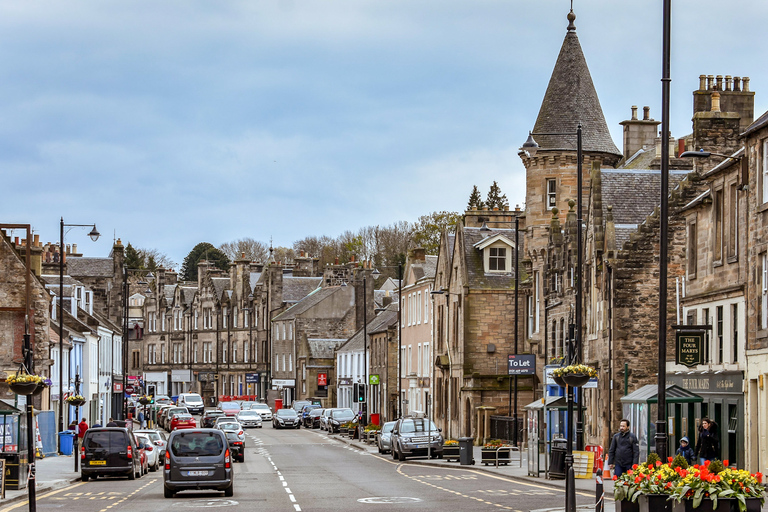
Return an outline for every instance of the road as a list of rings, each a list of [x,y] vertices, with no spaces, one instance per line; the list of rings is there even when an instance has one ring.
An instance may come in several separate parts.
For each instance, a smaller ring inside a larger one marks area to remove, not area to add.
[[[518,481],[472,469],[435,467],[394,461],[390,456],[373,455],[335,440],[317,430],[274,430],[267,424],[261,429],[248,429],[245,462],[235,464],[235,496],[225,499],[221,493],[196,491],[178,493],[172,500],[163,498],[162,471],[152,472],[138,480],[110,478],[76,484],[38,497],[37,509],[85,512],[145,512],[169,508],[191,512],[200,509],[217,509],[221,512],[260,509],[275,511],[344,511],[362,508],[391,511],[500,510],[523,511],[563,507],[563,491],[548,486]],[[27,505],[23,503],[3,508],[0,512],[26,509]],[[589,497],[579,495],[577,499],[580,505],[595,502]]]

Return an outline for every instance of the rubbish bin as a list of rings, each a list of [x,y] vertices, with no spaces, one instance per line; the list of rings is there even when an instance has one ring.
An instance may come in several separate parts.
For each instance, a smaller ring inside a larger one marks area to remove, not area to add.
[[[73,449],[73,444],[75,435],[76,435],[74,431],[68,431],[59,432],[58,434],[60,438],[60,445],[62,454],[68,456],[72,455]]]
[[[550,478],[554,478],[565,479],[565,459],[567,452],[567,439],[557,438],[552,440],[550,458],[549,474]]]
[[[460,465],[474,465],[475,462],[473,456],[473,445],[474,439],[471,437],[463,437],[458,439],[460,449],[459,452]]]

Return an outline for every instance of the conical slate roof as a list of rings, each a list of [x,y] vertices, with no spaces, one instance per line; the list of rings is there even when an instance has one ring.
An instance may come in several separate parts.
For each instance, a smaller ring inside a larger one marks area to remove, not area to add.
[[[575,132],[580,121],[582,125],[582,147],[584,151],[601,152],[622,156],[611,138],[593,82],[575,30],[575,16],[571,10],[568,17],[570,23],[535,124],[533,136],[541,150],[577,150],[576,135],[556,136],[536,135],[536,133],[550,133]]]

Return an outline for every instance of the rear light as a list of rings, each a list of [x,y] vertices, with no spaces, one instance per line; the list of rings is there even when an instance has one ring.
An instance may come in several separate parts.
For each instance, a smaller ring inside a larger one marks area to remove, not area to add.
[[[129,445],[127,448],[127,457],[128,459],[132,459],[133,454],[132,453],[132,447]]]
[[[83,445],[81,448],[81,460],[85,460],[86,457],[85,448]]]
[[[233,442],[233,446],[234,445],[238,446],[243,445],[243,442],[239,442],[240,441],[236,442]]]
[[[146,446],[145,449],[147,451],[151,451],[149,452],[153,451],[153,447],[151,446]]]
[[[231,465],[230,452],[228,448],[225,453],[225,468],[231,468]]]
[[[243,430],[242,432],[241,430],[239,433],[238,431],[238,436],[240,436],[244,434]]]
[[[168,450],[166,450],[165,455],[165,468],[166,470],[170,470],[170,455]]]

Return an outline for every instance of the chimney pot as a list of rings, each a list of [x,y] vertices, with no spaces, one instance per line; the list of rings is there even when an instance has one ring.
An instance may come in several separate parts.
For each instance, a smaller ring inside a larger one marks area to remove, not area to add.
[[[737,92],[741,91],[741,79],[739,76],[735,76],[734,79],[734,85],[733,89],[736,93]]]
[[[637,111],[638,107],[634,105],[632,106],[631,107],[631,112],[632,112],[631,116],[631,120],[637,120]]]
[[[712,90],[714,86],[714,75],[707,75],[707,90]]]
[[[702,74],[702,75],[699,76],[699,90],[701,91],[705,90],[706,84],[706,76]]]
[[[650,107],[648,106],[644,106],[643,110],[644,112],[643,117],[644,115],[643,120],[650,120],[649,111],[650,113]]]
[[[716,88],[718,91],[722,91],[723,89],[723,76],[721,75],[717,75],[716,78]]]
[[[742,88],[743,92],[749,92],[749,84],[750,78],[748,77],[744,77],[742,80],[743,86]]]
[[[725,89],[727,91],[731,91],[732,89],[732,83],[733,79],[732,79],[731,75],[726,75],[725,78],[725,84],[726,82]]]
[[[36,234],[34,236],[34,242],[33,246],[35,247],[39,247],[41,245],[40,243],[39,236],[40,235]]]
[[[711,105],[712,103],[711,110],[713,112],[720,112],[720,93],[716,91],[714,91],[711,95]]]

